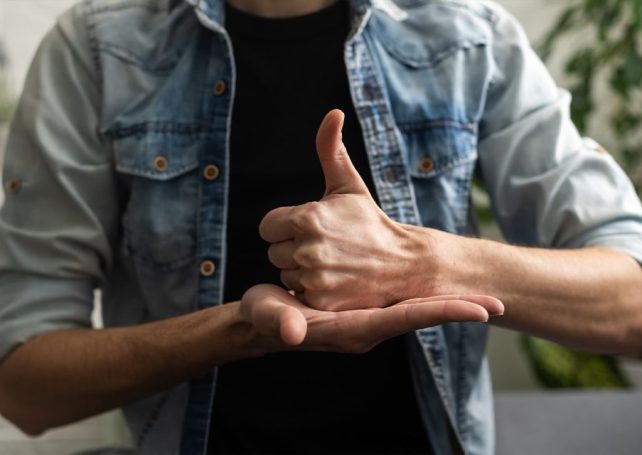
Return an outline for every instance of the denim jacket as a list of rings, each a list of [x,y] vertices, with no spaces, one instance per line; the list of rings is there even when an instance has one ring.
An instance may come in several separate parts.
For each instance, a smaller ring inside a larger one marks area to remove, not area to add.
[[[105,326],[125,326],[175,316],[221,303],[224,278],[230,120],[235,88],[235,67],[229,38],[225,31],[223,0],[87,0],[63,15],[41,45],[30,72],[10,134],[4,173],[6,199],[0,215],[0,355],[41,332],[74,327],[89,327],[93,289],[102,288],[102,309]],[[581,139],[568,116],[569,95],[559,90],[530,47],[520,26],[498,4],[481,0],[351,0],[352,30],[345,44],[345,58],[353,101],[359,118],[381,208],[394,220],[466,235],[476,234],[471,202],[471,180],[476,174],[488,190],[498,222],[508,242],[563,249],[600,245],[623,251],[642,262],[642,207],[629,180],[609,155],[592,141]],[[417,401],[436,453],[492,454],[494,438],[491,384],[484,354],[487,328],[482,324],[454,323],[420,330],[407,336]],[[210,374],[124,408],[134,439],[142,453],[204,453],[217,374]]]

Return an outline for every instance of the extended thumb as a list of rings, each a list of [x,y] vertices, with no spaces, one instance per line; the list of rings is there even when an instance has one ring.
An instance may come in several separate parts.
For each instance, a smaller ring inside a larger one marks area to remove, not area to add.
[[[342,111],[336,109],[331,111],[326,115],[319,128],[316,140],[316,147],[325,178],[326,186],[326,195],[333,194],[353,194],[364,193],[369,194],[367,187],[351,161],[342,139],[342,132],[345,116]]]

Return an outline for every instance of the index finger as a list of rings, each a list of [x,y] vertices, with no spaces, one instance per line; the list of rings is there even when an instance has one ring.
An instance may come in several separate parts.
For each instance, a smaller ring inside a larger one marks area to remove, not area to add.
[[[290,222],[290,216],[291,212],[294,207],[280,207],[270,211],[263,219],[259,226],[259,234],[264,240],[270,243],[277,243],[293,239],[294,237],[294,230]]]
[[[486,322],[489,316],[488,312],[483,306],[470,301],[459,299],[446,298],[441,300],[435,300],[429,299],[412,303],[401,303],[370,313],[370,332],[380,341],[412,331],[449,322]]]

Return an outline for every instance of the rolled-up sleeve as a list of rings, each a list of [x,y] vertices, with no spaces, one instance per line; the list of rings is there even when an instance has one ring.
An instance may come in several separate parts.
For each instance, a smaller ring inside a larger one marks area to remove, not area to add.
[[[93,289],[103,281],[112,261],[112,248],[117,229],[117,195],[110,150],[99,134],[100,87],[82,4],[63,15],[41,44],[30,70],[8,138],[3,175],[5,200],[0,212],[0,357],[19,344],[38,334],[54,330],[91,326],[90,317],[93,305]]]
[[[626,253],[642,264],[642,207],[631,181],[611,156],[592,140],[581,138],[570,118],[570,95],[558,89],[545,67],[533,51],[523,31],[513,18],[497,6],[498,13],[493,45],[490,49],[495,66],[493,79],[480,129],[479,152],[481,172],[500,226],[508,242],[526,245],[561,248],[577,248],[591,246],[607,247]]]

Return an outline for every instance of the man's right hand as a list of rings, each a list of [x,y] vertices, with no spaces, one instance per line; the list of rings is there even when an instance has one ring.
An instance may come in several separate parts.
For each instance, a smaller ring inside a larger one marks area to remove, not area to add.
[[[504,312],[503,304],[496,298],[478,295],[447,295],[403,301],[385,308],[373,308],[335,312],[317,310],[306,306],[290,293],[277,286],[264,284],[252,287],[244,294],[239,307],[241,319],[253,327],[256,336],[254,340],[266,352],[288,349],[356,353],[366,352],[384,340],[416,330],[449,322],[486,322],[490,315],[500,315]]]
[[[29,434],[39,434],[50,428],[65,424],[145,398],[182,382],[199,376],[222,364],[271,352],[295,349],[360,353],[368,350],[383,340],[417,329],[452,321],[486,321],[488,316],[503,313],[503,304],[490,296],[444,296],[401,302],[388,307],[336,312],[317,310],[307,307],[284,289],[271,285],[258,285],[247,291],[242,300],[185,315],[140,325],[97,330],[89,329],[70,329],[51,332],[36,336],[16,348],[0,361],[0,413]]]

